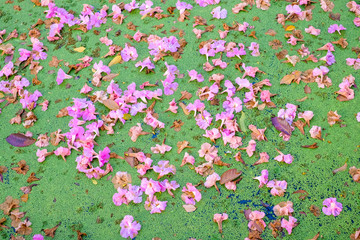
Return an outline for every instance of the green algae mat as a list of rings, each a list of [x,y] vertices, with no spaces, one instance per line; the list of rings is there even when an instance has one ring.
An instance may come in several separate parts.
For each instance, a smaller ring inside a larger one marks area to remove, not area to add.
[[[250,0],[140,1],[0,0],[0,239],[218,239],[360,239],[360,153],[360,113],[359,88],[360,48],[359,44],[360,2],[335,0]]]

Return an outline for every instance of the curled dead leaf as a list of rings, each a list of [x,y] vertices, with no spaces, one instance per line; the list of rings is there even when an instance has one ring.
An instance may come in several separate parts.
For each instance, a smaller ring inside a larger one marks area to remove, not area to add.
[[[315,206],[316,205],[311,205],[310,208],[310,212],[314,214],[313,215],[316,217],[319,217],[321,213],[319,207]]]
[[[226,183],[234,180],[240,176],[241,176],[242,172],[243,171],[239,171],[236,169],[230,169],[226,171],[221,175],[220,184],[224,184]]]
[[[304,145],[300,147],[304,148],[314,149],[318,148],[317,143],[316,143],[309,145]]]
[[[197,208],[193,205],[189,204],[187,205],[183,205],[183,209],[184,208],[186,212],[194,212]]]
[[[334,175],[339,172],[347,170],[347,164],[346,162],[343,166],[332,171],[333,175]]]

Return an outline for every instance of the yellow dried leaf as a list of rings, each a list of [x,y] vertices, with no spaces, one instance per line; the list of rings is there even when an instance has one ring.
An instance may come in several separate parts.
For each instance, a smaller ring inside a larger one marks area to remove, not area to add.
[[[285,31],[291,31],[295,29],[295,26],[291,25],[287,25],[289,26],[286,26]]]
[[[83,47],[80,47],[72,49],[77,52],[81,53],[87,48]]]
[[[119,55],[115,56],[109,64],[108,66],[110,67],[110,66],[120,63],[122,59],[121,56],[122,55]]]
[[[127,120],[131,119],[131,115],[129,114],[124,114],[123,119]]]
[[[111,110],[115,110],[119,109],[119,105],[113,100],[109,99],[106,99],[102,101],[102,102],[105,106]]]
[[[94,179],[92,179],[92,183],[95,185],[97,185],[97,181]]]

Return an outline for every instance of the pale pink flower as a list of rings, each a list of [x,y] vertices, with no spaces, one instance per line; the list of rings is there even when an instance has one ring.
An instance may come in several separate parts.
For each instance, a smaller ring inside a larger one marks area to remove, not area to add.
[[[291,216],[289,216],[289,221],[287,221],[287,220],[283,218],[281,221],[281,227],[286,229],[289,234],[293,233],[292,232],[292,230],[296,225],[297,219]]]
[[[42,147],[45,147],[49,145],[49,142],[50,138],[46,135],[48,134],[40,134],[37,139],[37,143],[36,141],[35,145],[40,148]]]
[[[157,153],[164,154],[172,149],[172,147],[167,145],[163,143],[162,145],[156,144],[156,146],[155,147],[151,147],[151,151],[154,153]]]
[[[106,36],[104,37],[102,37],[100,38],[100,42],[108,46],[112,45],[113,43],[113,41]]]
[[[171,182],[167,179],[163,180],[165,181],[160,182],[161,186],[163,187],[162,191],[168,190],[167,191],[169,194],[170,195],[174,198],[175,197],[173,193],[172,194],[171,190],[175,190],[181,186],[175,181],[171,181]]]
[[[147,195],[152,196],[157,192],[161,192],[161,186],[159,182],[152,179],[149,180],[145,178],[144,177],[141,181],[141,190]]]
[[[321,127],[317,126],[313,126],[310,130],[309,132],[310,132],[311,137],[317,139],[322,140],[321,133]]]
[[[37,234],[33,236],[32,240],[44,240],[44,236],[40,234]]]
[[[249,229],[253,230],[254,231],[259,231],[259,226],[261,229],[265,229],[266,225],[264,221],[262,220],[265,216],[265,214],[264,212],[256,211],[252,211],[249,215],[249,219],[251,220],[248,224]]]
[[[180,167],[184,166],[187,162],[188,163],[192,165],[194,165],[195,161],[195,158],[187,152],[186,152],[184,156],[181,164]]]
[[[55,155],[60,156],[62,157],[64,161],[66,161],[65,156],[67,156],[71,154],[71,152],[69,148],[60,147],[58,148],[54,151],[54,153]]]
[[[273,196],[284,196],[284,194],[287,188],[287,182],[285,180],[281,181],[279,181],[275,179],[267,183],[267,187],[270,188],[272,188],[270,192]]]
[[[303,118],[308,125],[309,127],[310,125],[310,121],[313,117],[314,115],[312,111],[304,111],[302,114],[301,111],[298,115],[299,120],[300,119]]]
[[[360,121],[360,112],[358,112],[356,116],[356,119],[359,123]]]
[[[137,171],[141,176],[145,175],[148,170],[152,169],[151,165],[153,161],[151,158],[147,158],[144,160],[144,164],[140,164],[136,166],[137,170]]]
[[[90,92],[91,90],[92,92],[92,88],[85,83],[85,84],[80,91],[80,93],[86,94]]]
[[[342,204],[339,202],[337,202],[336,198],[328,198],[323,201],[323,205],[324,205],[327,207],[323,207],[322,210],[325,215],[331,215],[338,216],[342,210],[343,208]]]
[[[120,224],[121,229],[120,234],[123,238],[128,238],[130,237],[131,239],[138,235],[139,230],[140,232],[141,227],[140,223],[139,223],[135,221],[134,220],[133,216],[129,215],[126,215],[123,219]]]
[[[223,221],[228,219],[228,214],[224,213],[220,214],[216,213],[218,214],[214,214],[213,221],[217,223],[218,224],[219,232],[222,233],[222,223]]]
[[[280,151],[277,149],[276,149],[280,155],[276,156],[274,159],[279,162],[284,162],[288,164],[291,164],[293,160],[293,158],[291,154],[287,154],[285,155]]]
[[[226,188],[226,189],[234,191],[237,189],[236,184],[236,182],[232,181],[230,181],[224,184]]]
[[[191,184],[193,183],[187,183],[185,188],[184,186],[182,190],[183,194],[181,195],[181,199],[187,204],[195,205],[195,202],[199,202],[200,201],[202,197],[200,191],[196,189],[196,187]]]
[[[53,152],[47,152],[47,149],[41,149],[43,150],[37,149],[36,155],[38,158],[38,162],[42,162],[46,160],[44,159],[48,156],[53,154]]]
[[[159,161],[157,166],[153,166],[153,168],[154,172],[159,173],[158,179],[159,179],[164,176],[171,173],[174,174],[176,174],[176,169],[174,165],[170,165],[169,162],[169,161],[168,161],[163,160]]]
[[[320,35],[321,31],[320,29],[316,29],[315,27],[311,26],[307,27],[309,28],[305,28],[305,32],[310,34],[316,36]]]
[[[206,130],[206,134],[203,134],[203,136],[209,138],[214,144],[215,142],[215,140],[221,137],[221,133],[220,132],[217,128],[214,128],[210,130]]]
[[[201,149],[198,152],[200,157],[205,157],[205,160],[209,162],[211,162],[217,155],[218,149],[214,146],[210,146],[212,145],[208,143],[204,143],[201,145]]]
[[[167,205],[167,201],[159,201],[156,196],[151,196],[153,197],[148,197],[144,205],[146,210],[150,210],[150,214],[156,213],[160,213],[164,211],[165,210]]]
[[[346,29],[342,24],[338,25],[339,24],[332,24],[334,25],[330,25],[328,29],[328,33],[334,33],[336,30],[341,36],[341,32],[339,31],[343,30],[347,30]]]
[[[63,81],[65,79],[70,79],[73,77],[69,75],[68,75],[60,68],[59,68],[56,81],[59,86]]]
[[[269,155],[265,152],[261,152],[260,155],[260,159],[253,164],[254,165],[258,165],[264,163],[269,162]]]
[[[256,149],[256,142],[254,140],[250,140],[247,147],[245,148],[240,148],[240,150],[246,150],[247,153],[249,157],[251,157],[255,151]]]
[[[126,195],[127,192],[129,192],[125,189],[123,189],[119,187],[117,189],[118,192],[113,195],[113,203],[117,206],[122,206],[120,205],[124,204],[128,205],[129,203],[129,201]]]
[[[268,171],[269,170],[265,169],[261,171],[261,176],[253,178],[254,179],[259,181],[259,188],[260,188],[267,184],[268,182]]]
[[[178,107],[175,101],[175,97],[170,103],[169,101],[169,108],[164,112],[170,111],[174,113],[178,113],[177,112]]]
[[[288,216],[292,214],[294,210],[293,209],[293,203],[291,201],[287,201],[285,202],[281,202],[278,204],[274,206],[273,210],[276,216]]]
[[[251,46],[250,44],[249,49],[251,52],[252,50],[251,55],[255,57],[260,56],[259,48],[259,44],[255,42],[251,42]]]
[[[220,176],[216,173],[214,171],[214,173],[210,175],[207,177],[205,182],[204,185],[207,188],[211,188],[209,187],[215,186],[216,188],[216,182],[219,181],[220,181]]]
[[[225,9],[221,9],[221,6],[219,6],[215,8],[211,11],[211,13],[213,16],[213,18],[221,19],[225,19],[227,16],[227,10]]]

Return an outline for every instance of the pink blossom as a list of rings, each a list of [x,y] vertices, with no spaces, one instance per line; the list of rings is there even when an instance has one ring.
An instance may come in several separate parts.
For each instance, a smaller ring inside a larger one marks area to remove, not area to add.
[[[44,236],[40,234],[37,234],[33,236],[32,240],[44,240]]]
[[[113,43],[113,41],[106,36],[104,37],[102,37],[100,38],[100,42],[108,46],[112,45]]]
[[[80,91],[80,93],[86,94],[90,92],[91,90],[92,92],[92,88],[90,87],[85,83],[85,84]]]
[[[152,179],[149,180],[145,178],[144,177],[141,181],[141,189],[146,195],[153,196],[156,192],[160,192],[161,190],[161,186],[159,182]]]
[[[221,9],[221,6],[219,6],[215,8],[211,11],[211,13],[213,16],[213,18],[221,19],[225,19],[227,16],[227,10],[225,9]]]
[[[213,118],[212,118],[210,113],[205,110],[201,113],[200,113],[195,117],[196,123],[199,127],[200,128],[205,130],[205,129],[209,127],[211,123]]]
[[[212,64],[213,62],[214,66],[218,66],[222,69],[225,69],[227,67],[227,63],[221,60],[221,58],[217,58],[219,59],[212,59]]]
[[[260,56],[259,48],[259,44],[255,42],[251,42],[251,46],[250,44],[249,49],[251,52],[252,50],[251,55],[255,57]]]
[[[117,206],[122,206],[120,205],[124,204],[128,205],[129,203],[129,201],[126,195],[127,192],[129,192],[125,189],[123,189],[119,187],[117,189],[118,192],[113,195],[113,203]]]
[[[146,135],[151,133],[141,131],[143,130],[140,123],[136,123],[138,124],[130,128],[129,133],[128,133],[131,138],[132,141],[135,142],[136,142],[137,138],[142,135]]]
[[[187,204],[195,205],[195,203],[200,201],[202,197],[200,191],[196,189],[196,187],[191,184],[193,183],[187,183],[185,188],[184,186],[182,190],[183,194],[181,196],[182,200]]]
[[[123,219],[120,224],[121,229],[120,234],[123,238],[133,238],[138,235],[139,230],[140,232],[141,227],[140,223],[139,223],[135,221],[134,220],[133,216],[129,215],[126,215]]]
[[[355,17],[357,18],[354,18],[353,22],[356,27],[360,27],[360,18],[359,17]]]
[[[201,149],[198,152],[200,157],[205,157],[205,160],[209,162],[211,162],[217,155],[218,150],[217,149],[215,146],[210,146],[212,145],[208,143],[204,143],[201,145]]]
[[[245,71],[243,76],[241,77],[244,78],[247,76],[249,76],[255,78],[256,73],[260,71],[259,70],[257,67],[252,67],[250,66],[246,67],[245,64],[244,62],[242,65],[242,67],[244,70]]]
[[[209,188],[215,185],[216,188],[216,182],[219,181],[220,181],[220,176],[216,173],[214,171],[214,173],[210,175],[207,177],[205,182],[204,185],[207,188]]]
[[[158,166],[153,166],[153,168],[154,172],[159,173],[158,179],[160,179],[162,177],[171,173],[174,174],[176,174],[176,169],[174,165],[170,165],[169,162],[169,161],[162,160],[158,162]]]
[[[145,202],[145,209],[150,211],[151,214],[156,213],[160,213],[165,210],[167,205],[167,201],[159,201],[156,196],[151,196],[153,197],[148,197],[146,201]]]
[[[236,186],[236,182],[232,181],[230,181],[226,183],[225,184],[226,189],[234,191],[236,191],[237,187]]]
[[[318,51],[322,50],[331,51],[331,52],[335,51],[334,47],[332,43],[326,43],[324,46],[316,50],[318,50]]]
[[[144,160],[144,164],[140,164],[135,167],[139,170],[136,171],[142,176],[145,175],[148,170],[152,169],[151,165],[153,161],[152,159],[148,158],[147,158]]]
[[[202,135],[207,138],[208,138],[213,142],[215,143],[215,140],[221,137],[221,133],[220,132],[217,128],[214,128],[210,130],[206,130],[206,133]]]
[[[269,162],[268,159],[269,161],[269,156],[266,152],[262,152],[261,154],[260,152],[260,159],[253,164],[254,165],[258,165],[264,163]]]
[[[325,207],[323,207],[322,210],[325,215],[331,215],[338,216],[342,210],[343,208],[342,204],[339,201],[338,203],[336,198],[328,198],[323,201],[323,205],[327,206]]]
[[[145,118],[144,117],[144,122],[150,126],[154,129],[158,127],[159,128],[164,128],[165,126],[165,124],[156,119],[152,114],[148,112]]]
[[[270,192],[273,196],[283,196],[287,188],[287,183],[284,179],[284,181],[279,181],[275,179],[275,180],[270,181],[267,183],[267,187],[270,188],[272,188]]]
[[[138,55],[136,49],[128,44],[127,42],[125,45],[125,47],[121,52],[121,56],[124,61],[127,62],[130,60],[134,60],[133,61],[137,59]]]
[[[135,9],[139,8],[139,4],[135,1],[137,0],[133,0],[129,3],[127,5],[126,3],[124,7],[126,11],[130,12]]]
[[[314,115],[312,111],[304,111],[302,114],[301,111],[298,115],[298,118],[301,119],[301,118],[305,120],[305,121],[308,125],[309,127],[310,125],[310,121],[313,117]],[[313,73],[314,75],[314,72]]]
[[[310,130],[309,132],[310,132],[311,137],[317,139],[315,138],[319,139],[320,138],[321,140],[321,127],[317,126],[313,126]]]
[[[314,28],[316,27],[310,26],[307,28],[305,28],[305,32],[310,34],[316,36],[320,35],[321,30],[319,29]]]
[[[173,193],[170,191],[175,190],[181,186],[175,181],[171,181],[171,182],[167,179],[163,180],[165,181],[160,182],[160,183],[163,188],[162,192],[163,191],[167,190],[167,191],[169,194],[170,195],[174,198],[175,197]]]
[[[249,215],[249,219],[251,220],[248,224],[249,229],[259,231],[258,227],[259,228],[264,229],[266,226],[265,222],[261,219],[265,217],[265,213],[264,212],[256,211],[252,211]],[[257,225],[259,226],[256,226]]]
[[[220,214],[216,213],[218,214],[214,214],[213,221],[217,223],[219,228],[219,232],[222,233],[222,223],[223,221],[228,219],[228,214],[224,213]]]
[[[246,150],[247,153],[249,157],[251,157],[255,151],[256,149],[256,142],[254,140],[250,140],[248,146],[245,148],[241,148],[241,150]]]
[[[339,31],[343,30],[347,30],[346,29],[342,24],[338,25],[339,24],[332,24],[334,25],[330,25],[328,29],[328,33],[334,33],[336,30],[341,36],[341,32]]]
[[[241,33],[241,31],[245,33],[248,27],[249,27],[249,23],[245,22],[241,23],[243,24],[239,23],[238,26],[238,31],[240,31]]]
[[[189,82],[195,80],[197,80],[197,82],[202,82],[204,81],[204,77],[195,70],[191,70],[187,72],[189,73],[188,74],[191,79],[190,78]]]
[[[293,160],[293,158],[291,154],[287,154],[285,155],[281,152],[278,150],[276,151],[278,151],[280,155],[279,155],[276,157],[274,159],[279,162],[284,162],[288,164],[291,164]]]
[[[94,76],[101,74],[103,72],[108,73],[106,74],[110,74],[111,70],[110,69],[106,64],[105,66],[101,60],[100,59],[99,63],[95,63],[93,67],[95,70]]]
[[[288,216],[292,214],[294,212],[293,207],[293,203],[290,201],[286,201],[288,202],[281,202],[278,204],[274,206],[273,210],[276,216]]]
[[[225,39],[223,38],[227,37],[227,35],[229,31],[228,30],[222,31],[219,29],[218,31],[221,39]]]
[[[62,23],[55,23],[50,26],[50,30],[48,35],[47,38],[49,41],[53,41],[57,40],[63,37],[60,34],[60,32],[64,26]],[[55,36],[57,35],[58,37]]]
[[[167,145],[163,143],[162,145],[156,144],[156,146],[155,147],[151,147],[151,151],[154,153],[157,153],[164,154],[172,149],[172,147]]]
[[[43,150],[37,149],[36,155],[38,158],[38,162],[42,162],[46,160],[44,159],[48,156],[53,154],[53,152],[47,152],[47,149],[41,149]]]
[[[261,176],[253,178],[254,179],[259,181],[259,188],[263,187],[264,185],[268,183],[268,171],[269,170],[265,169],[261,171]]]
[[[182,14],[186,11],[184,10],[188,10],[186,9],[190,10],[194,7],[192,5],[185,2],[180,2],[180,0],[178,0],[176,4],[176,8],[180,11],[180,14]]]
[[[328,51],[326,55],[318,60],[326,61],[327,65],[331,65],[335,63],[336,62],[335,57],[332,53],[331,51]]]
[[[65,156],[67,156],[71,154],[71,152],[69,148],[60,147],[58,148],[54,151],[54,153],[55,155],[60,156],[62,157],[64,161],[66,161]]]
[[[187,163],[192,164],[190,165],[194,165],[195,161],[195,158],[187,152],[186,152],[182,160],[182,162],[180,166],[181,167],[185,165]]]
[[[356,119],[359,123],[360,121],[360,112],[358,112],[356,116]]]
[[[242,90],[240,89],[245,88],[249,89],[253,86],[252,85],[249,81],[249,80],[242,78],[239,77],[235,79],[235,81],[239,86],[240,87],[236,90]]]
[[[14,66],[12,62],[11,61],[5,65],[0,72],[0,76],[1,78],[4,74],[7,78],[11,75],[14,74],[13,69]]]
[[[128,184],[128,190],[125,195],[126,195],[126,197],[129,202],[140,203],[142,202],[142,197],[141,197],[143,192],[142,192],[140,187],[139,186],[131,185],[133,184]]]
[[[289,234],[293,233],[292,232],[292,230],[296,225],[297,219],[291,216],[289,216],[289,221],[287,221],[284,217],[281,221],[281,227],[286,229]]]
[[[292,14],[300,15],[302,11],[300,7],[297,5],[287,5],[286,8],[287,14],[293,15]]]
[[[103,167],[102,166],[109,161],[110,157],[110,149],[107,147],[105,147],[104,150],[99,151],[99,153],[97,157],[99,161],[99,167]]]

